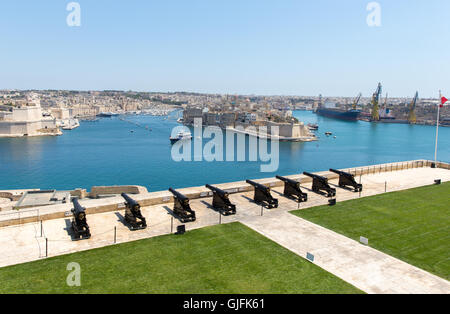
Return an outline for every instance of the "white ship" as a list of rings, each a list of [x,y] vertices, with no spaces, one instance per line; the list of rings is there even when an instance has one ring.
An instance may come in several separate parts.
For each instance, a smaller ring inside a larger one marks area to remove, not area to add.
[[[174,137],[170,137],[170,140],[172,144],[173,144],[181,140],[191,140],[192,138],[192,136],[190,132],[180,132]]]

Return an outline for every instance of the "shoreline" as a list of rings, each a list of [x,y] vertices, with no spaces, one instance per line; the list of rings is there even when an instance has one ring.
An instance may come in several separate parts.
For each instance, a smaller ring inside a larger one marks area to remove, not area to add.
[[[312,142],[320,140],[316,137],[304,137],[292,138],[281,136],[275,137],[272,139],[272,135],[270,134],[255,133],[247,130],[241,131],[243,130],[238,130],[234,128],[226,128],[226,130],[229,130],[236,133],[243,134],[259,138],[272,140],[277,140],[283,142]]]

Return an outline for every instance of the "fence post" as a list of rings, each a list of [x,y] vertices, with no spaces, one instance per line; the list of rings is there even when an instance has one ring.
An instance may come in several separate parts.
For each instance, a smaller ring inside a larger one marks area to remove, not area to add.
[[[46,257],[48,257],[48,238],[46,238]]]
[[[41,231],[41,236],[40,236],[42,239],[43,235],[43,222],[41,219],[40,223]]]
[[[115,225],[114,230],[114,244],[118,243],[117,242],[117,228]]]
[[[264,208],[262,204],[261,209],[261,216],[263,216],[264,212]]]
[[[173,215],[171,218],[171,235],[173,232]]]
[[[219,213],[219,226],[221,223],[222,216],[220,212]]]

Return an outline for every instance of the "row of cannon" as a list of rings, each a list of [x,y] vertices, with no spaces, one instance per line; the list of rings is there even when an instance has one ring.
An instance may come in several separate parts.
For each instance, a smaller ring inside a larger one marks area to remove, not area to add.
[[[133,231],[147,228],[147,222],[145,217],[143,217],[139,203],[123,192],[121,195],[125,201],[125,224]],[[73,198],[73,203],[74,207],[72,210],[73,215],[72,226],[75,239],[87,239],[91,237],[90,229],[87,223],[85,208],[80,205],[77,198]],[[190,199],[171,187],[169,190],[172,194],[174,198],[173,214],[178,217],[182,223],[192,222],[196,220],[196,212],[190,208]],[[212,207],[223,215],[227,216],[236,214],[236,205],[231,203],[228,192],[214,186],[207,184],[205,187],[212,191],[213,195]],[[278,208],[278,200],[271,195],[271,188],[248,179],[246,182],[254,187],[254,202],[269,209]],[[308,194],[302,191],[299,181],[280,176],[275,177],[284,182],[284,195],[299,203],[308,201]],[[326,196],[331,198],[336,196],[336,189],[330,186],[326,177],[304,172],[304,175],[313,178],[312,191]],[[339,175],[339,187],[353,187],[355,192],[361,192],[363,187],[355,181],[354,175],[339,170],[331,169],[329,170]]]

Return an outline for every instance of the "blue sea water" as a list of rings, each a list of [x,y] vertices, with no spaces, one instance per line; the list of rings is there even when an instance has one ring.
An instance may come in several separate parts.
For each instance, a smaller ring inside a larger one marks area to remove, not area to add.
[[[116,118],[102,119],[98,122],[82,122],[80,128],[70,131],[64,131],[64,136],[33,138],[0,139],[0,189],[21,189],[25,188],[58,189],[90,188],[101,185],[144,185],[151,191],[165,190],[171,187],[178,188],[236,181],[250,178],[255,179],[269,177],[279,174],[284,175],[296,174],[304,171],[319,171],[334,168],[343,168],[416,159],[434,159],[435,127],[394,124],[373,124],[365,122],[347,122],[317,116],[311,112],[297,111],[293,114],[306,123],[318,123],[320,140],[316,142],[306,143],[280,143],[280,167],[275,173],[261,173],[260,168],[261,162],[176,162],[172,160],[169,138],[174,127],[178,126],[176,121],[160,117],[142,116],[127,116],[126,119],[151,128],[151,131]],[[438,160],[450,162],[450,129],[442,127],[440,133]],[[328,131],[333,132],[333,136],[327,138],[324,133]],[[204,139],[203,144],[209,141]]]

